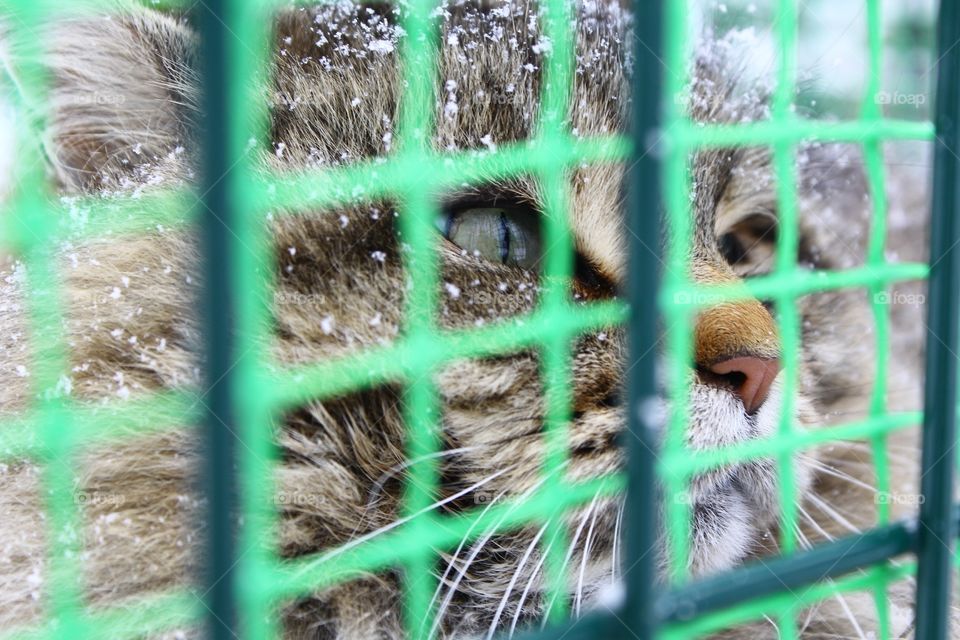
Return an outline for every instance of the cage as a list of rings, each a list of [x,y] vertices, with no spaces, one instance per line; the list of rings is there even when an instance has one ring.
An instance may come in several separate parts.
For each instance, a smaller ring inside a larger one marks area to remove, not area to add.
[[[266,106],[252,79],[270,75],[271,2],[211,0],[187,9],[200,35],[201,185],[114,198],[57,199],[51,191],[44,161],[50,78],[44,63],[44,25],[52,13],[100,11],[99,3],[5,0],[3,16],[18,53],[6,76],[16,103],[15,187],[0,222],[4,247],[22,260],[29,345],[30,406],[4,417],[0,442],[5,462],[28,459],[40,464],[49,548],[41,624],[2,630],[4,637],[140,637],[205,623],[210,637],[276,638],[282,632],[277,610],[297,598],[379,570],[398,570],[403,598],[403,627],[410,638],[435,634],[438,553],[493,533],[536,525],[546,587],[546,626],[529,637],[689,638],[770,616],[782,637],[797,637],[799,613],[810,604],[850,591],[869,592],[875,600],[878,636],[893,637],[904,631],[891,623],[887,597],[890,584],[916,577],[915,638],[947,637],[957,513],[954,497],[959,242],[957,213],[960,26],[957,2],[943,0],[939,9],[936,101],[920,121],[887,117],[883,108],[881,2],[864,0],[870,54],[862,94],[845,121],[802,118],[796,113],[798,1],[780,0],[772,5],[777,66],[768,119],[739,123],[695,122],[688,114],[691,10],[683,0],[634,3],[631,134],[596,137],[573,136],[567,116],[576,71],[570,2],[543,2],[543,34],[550,46],[542,70],[539,120],[530,141],[498,145],[494,154],[434,149],[437,15],[432,0],[414,0],[405,6],[397,54],[404,90],[388,157],[265,177],[249,155],[250,139],[269,140]],[[62,392],[71,365],[56,250],[59,244],[156,232],[158,226],[198,225],[203,266],[202,377],[211,384],[207,393],[162,391],[93,403]],[[75,533],[87,499],[77,500],[74,455],[85,446],[192,420],[202,423],[205,540],[194,540],[206,562],[198,589],[176,589],[130,605],[92,609],[85,601],[82,544]],[[286,366],[268,348],[276,272],[265,218],[304,208],[330,209],[358,199],[397,199],[408,281],[401,334],[395,341],[324,361]],[[275,420],[309,401],[322,401],[386,383],[398,385],[407,438],[399,520],[386,533],[313,554],[288,559],[278,553]],[[542,483],[518,499],[481,504],[453,515],[437,514],[443,411],[435,375],[450,362],[524,351],[537,352],[544,401]],[[535,174],[543,191],[543,284],[533,312],[504,322],[451,330],[437,320],[442,284],[436,241],[437,191],[457,184]],[[702,311],[750,299],[770,300],[782,346],[783,400],[775,432],[740,443],[694,451],[687,438],[690,363],[694,360],[694,323]],[[690,158],[698,151],[769,148],[779,220],[771,273],[727,284],[705,284],[690,275],[688,249],[694,237]],[[878,502],[876,527],[804,549],[799,539],[796,454],[837,440],[869,442],[878,495],[891,495],[886,449],[890,434],[923,422],[919,515],[897,521],[885,501]],[[795,302],[802,296],[856,288],[866,292],[874,324],[875,376],[867,418],[812,430],[799,429],[794,416],[803,325]],[[691,483],[710,470],[761,459],[771,461],[779,495],[777,554],[711,576],[690,580]],[[799,267],[797,153],[808,142],[848,143],[861,148],[872,210],[863,264],[826,273]],[[622,326],[632,352],[625,387],[627,463],[621,472],[582,481],[568,479],[571,408],[572,344],[581,334]],[[574,264],[567,171],[584,163],[627,163],[628,278],[622,296],[587,304],[570,300]],[[928,263],[888,261],[883,143],[896,140],[933,140],[936,161]],[[565,519],[570,510],[623,494],[623,592],[618,602],[579,617],[579,595],[569,588],[569,551],[581,533]],[[886,406],[890,333],[888,301],[892,284],[918,280],[928,280],[924,412],[897,412]],[[669,412],[659,412],[658,345],[662,337],[670,357],[665,372]],[[665,545],[657,554],[661,515]],[[86,211],[78,230],[75,211]]]

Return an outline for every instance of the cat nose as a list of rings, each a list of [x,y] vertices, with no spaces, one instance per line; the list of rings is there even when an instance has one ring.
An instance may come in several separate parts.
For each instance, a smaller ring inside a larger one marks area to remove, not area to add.
[[[759,409],[768,396],[771,385],[781,369],[780,359],[776,358],[764,358],[753,356],[739,356],[717,362],[707,368],[710,372],[720,377],[730,385],[733,393],[739,397],[742,402],[747,413],[752,413]]]
[[[758,300],[742,300],[734,302],[724,303],[705,309],[698,314],[695,325],[695,362],[701,381],[728,389],[742,401],[745,411],[751,413],[757,410],[767,398],[771,386],[781,368],[779,339],[776,324],[769,311]]]

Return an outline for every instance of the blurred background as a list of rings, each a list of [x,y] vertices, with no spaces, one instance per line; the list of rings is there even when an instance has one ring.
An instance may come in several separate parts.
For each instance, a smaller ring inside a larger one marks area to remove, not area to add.
[[[796,0],[798,15],[798,78],[804,86],[797,100],[798,108],[816,117],[853,118],[858,115],[866,84],[868,66],[867,47],[867,10],[865,1]],[[883,44],[883,65],[880,100],[887,117],[911,120],[928,120],[932,104],[931,90],[935,82],[934,52],[937,3],[933,0],[887,0],[880,3]],[[692,3],[693,19],[690,24],[695,33],[708,29],[720,36],[732,31],[742,31],[744,41],[750,43],[744,59],[759,76],[771,76],[777,68],[776,44],[777,2],[750,0],[696,1]]]

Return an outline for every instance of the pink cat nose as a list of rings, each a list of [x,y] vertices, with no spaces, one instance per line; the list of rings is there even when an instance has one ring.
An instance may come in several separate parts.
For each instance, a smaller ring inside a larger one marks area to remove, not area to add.
[[[767,359],[754,356],[740,356],[717,362],[709,367],[709,371],[726,379],[732,386],[733,391],[741,400],[747,412],[752,413],[758,409],[766,399],[770,388],[781,368],[780,359]]]

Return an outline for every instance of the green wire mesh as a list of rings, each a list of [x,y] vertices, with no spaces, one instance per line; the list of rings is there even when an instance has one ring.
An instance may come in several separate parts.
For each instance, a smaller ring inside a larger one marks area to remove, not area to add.
[[[888,433],[918,424],[920,417],[917,413],[890,413],[885,406],[889,343],[889,316],[881,294],[894,282],[924,278],[928,268],[921,264],[890,264],[885,260],[886,210],[882,141],[897,139],[930,139],[934,133],[931,124],[884,119],[879,102],[882,44],[879,0],[866,0],[869,52],[868,79],[857,121],[836,123],[799,120],[792,107],[797,88],[796,65],[797,2],[782,0],[777,3],[775,26],[779,56],[770,121],[743,125],[701,125],[690,122],[674,101],[667,102],[666,131],[670,152],[665,160],[664,188],[670,237],[660,305],[668,332],[668,348],[671,353],[671,415],[658,470],[666,488],[665,506],[673,581],[684,582],[689,550],[691,511],[688,501],[670,498],[684,494],[694,474],[734,462],[776,457],[780,492],[780,550],[787,557],[796,551],[797,503],[793,455],[822,442],[859,438],[871,441],[877,489],[882,496],[890,491],[885,445]],[[692,317],[701,299],[713,304],[746,296],[773,301],[783,350],[784,397],[779,428],[776,436],[707,452],[692,452],[684,445],[684,431],[688,420],[684,403],[688,393],[686,370],[692,359]],[[692,236],[687,155],[698,148],[751,146],[766,143],[773,148],[779,222],[774,272],[733,286],[698,287],[689,279],[685,248]],[[793,421],[800,336],[796,300],[801,294],[865,286],[870,296],[875,325],[876,369],[868,419],[856,423],[835,425],[810,432],[799,431]],[[812,140],[862,143],[873,211],[866,262],[862,267],[833,273],[799,271],[796,262],[799,246],[794,158],[798,142]],[[911,572],[910,565],[894,567],[883,564],[857,576],[809,588],[802,594],[788,593],[759,600],[666,629],[662,637],[685,638],[767,615],[776,623],[781,638],[797,637],[796,616],[804,607],[835,593],[872,588],[876,595],[880,637],[891,637],[885,586]],[[665,74],[668,95],[678,95],[687,83],[687,14],[682,2],[667,3],[665,65],[673,72]],[[889,523],[889,504],[878,503],[878,525]]]
[[[270,1],[235,2],[225,16],[230,64],[231,189],[238,225],[229,241],[240,247],[229,267],[239,296],[236,323],[239,361],[229,380],[236,392],[242,510],[236,596],[244,638],[279,637],[278,604],[370,572],[402,568],[406,627],[411,637],[425,637],[432,626],[435,550],[534,522],[548,525],[543,542],[551,622],[567,620],[570,610],[564,567],[569,542],[563,513],[594,498],[622,493],[626,478],[618,476],[572,485],[564,478],[569,420],[570,344],[579,334],[626,321],[623,302],[572,305],[568,298],[573,256],[565,170],[580,163],[628,161],[633,150],[628,138],[575,139],[565,126],[573,59],[570,5],[564,0],[546,0],[546,34],[554,48],[547,60],[537,138],[481,157],[432,150],[435,28],[432,0],[413,0],[406,8],[400,60],[406,84],[394,154],[382,162],[265,178],[244,151],[251,135],[266,141],[266,112],[250,79],[268,77]],[[657,472],[665,488],[665,522],[672,582],[683,585],[689,551],[690,505],[681,498],[695,475],[726,464],[765,457],[775,457],[781,482],[782,552],[795,553],[796,491],[791,458],[797,452],[834,440],[867,439],[871,444],[879,492],[890,490],[884,443],[891,432],[918,424],[920,413],[890,413],[885,405],[889,333],[887,310],[878,298],[892,283],[926,278],[926,264],[889,264],[884,257],[886,203],[881,146],[884,140],[933,139],[932,124],[885,119],[877,101],[883,48],[879,0],[866,0],[869,52],[868,81],[857,120],[833,123],[800,120],[791,109],[795,94],[797,2],[777,2],[778,71],[770,121],[733,125],[701,125],[690,121],[676,100],[665,100],[662,147],[663,184],[669,239],[659,307],[667,330],[671,410]],[[26,263],[35,402],[24,415],[2,421],[0,451],[4,459],[32,458],[43,463],[51,575],[46,582],[47,623],[39,629],[10,630],[9,637],[133,637],[190,624],[205,615],[203,602],[193,593],[174,592],[129,608],[89,611],[83,605],[76,505],[71,460],[80,447],[128,433],[196,419],[195,398],[178,392],[95,408],[51,392],[67,369],[66,346],[60,338],[62,304],[51,250],[57,238],[93,238],[192,222],[199,196],[185,191],[153,194],[136,201],[90,199],[82,204],[98,213],[79,235],[64,225],[64,206],[51,195],[43,171],[44,94],[49,81],[40,62],[45,16],[66,7],[46,0],[7,0],[2,3],[23,62],[16,70],[18,106],[16,189],[9,214],[0,218],[2,237]],[[263,221],[269,212],[330,208],[357,197],[398,199],[411,286],[403,336],[394,344],[338,360],[285,371],[274,365],[263,348],[269,338],[270,244]],[[394,531],[362,543],[295,560],[280,560],[274,542],[277,525],[272,496],[272,423],[285,411],[309,399],[321,400],[386,382],[401,382],[412,464],[405,480],[401,523]],[[452,360],[506,353],[528,348],[540,349],[546,402],[544,484],[528,498],[443,518],[430,509],[440,479],[431,454],[440,450],[439,403],[431,374]],[[544,292],[531,316],[473,330],[445,331],[436,326],[438,267],[434,249],[435,192],[440,188],[523,173],[539,177],[546,197]],[[686,373],[692,355],[692,322],[704,299],[712,304],[749,297],[774,300],[784,352],[785,400],[778,433],[771,438],[705,452],[691,452],[684,446]],[[775,272],[735,286],[696,286],[688,276],[685,249],[691,236],[688,157],[696,148],[771,145],[774,151],[780,224]],[[792,422],[799,336],[795,298],[809,293],[863,287],[871,296],[876,332],[876,376],[867,420],[800,432]],[[798,243],[794,154],[799,143],[812,140],[857,143],[863,146],[873,212],[866,265],[841,272],[811,273],[796,269]],[[890,637],[886,586],[914,572],[914,564],[883,564],[862,573],[809,587],[803,594],[743,594],[742,605],[662,627],[659,636],[681,640],[770,614],[786,639],[797,636],[796,615],[806,606],[842,591],[873,590],[883,637]],[[679,95],[685,90],[689,55],[688,6],[678,0],[665,3],[665,96]],[[70,11],[109,9],[89,0],[70,3]],[[878,525],[889,522],[889,508],[879,505]]]

